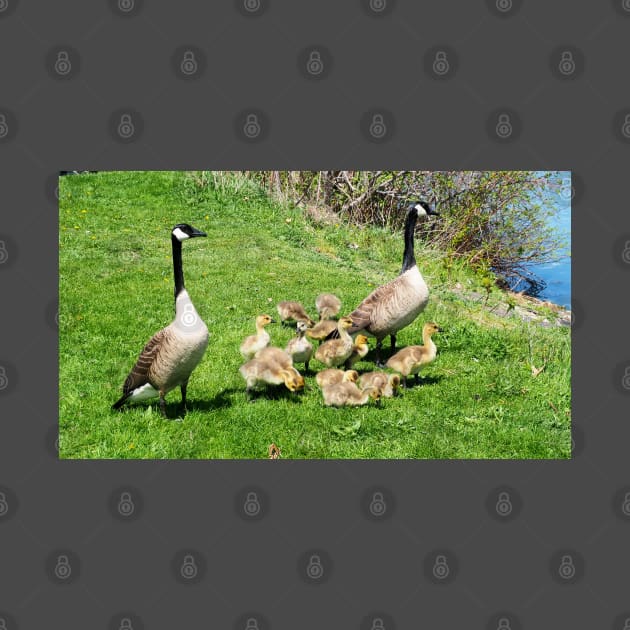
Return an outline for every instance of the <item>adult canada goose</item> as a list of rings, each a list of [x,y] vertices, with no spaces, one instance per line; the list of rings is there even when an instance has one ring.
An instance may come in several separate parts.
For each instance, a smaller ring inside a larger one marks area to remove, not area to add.
[[[380,394],[377,388],[373,387],[368,387],[362,390],[357,387],[355,383],[343,381],[340,383],[324,387],[322,391],[325,405],[338,407],[343,406],[360,406],[365,404],[371,399],[377,402],[380,398]]]
[[[357,370],[349,370],[345,371],[337,368],[328,368],[317,373],[316,378],[317,385],[322,389],[330,385],[337,384],[343,381],[356,383],[359,377]]]
[[[277,304],[277,310],[283,323],[290,321],[305,321],[309,326],[313,326],[316,323],[309,317],[304,308],[299,302],[293,301],[283,301]]]
[[[320,321],[334,318],[339,313],[341,306],[341,302],[339,298],[333,294],[327,293],[323,293],[318,295],[315,302],[316,308],[318,312]]]
[[[312,345],[305,336],[305,332],[307,329],[306,323],[302,321],[297,321],[297,336],[288,341],[285,352],[292,358],[294,363],[304,363],[304,368],[307,372],[309,368],[309,362],[313,353],[313,347]]]
[[[254,358],[241,366],[239,372],[245,380],[247,385],[246,390],[247,396],[251,401],[252,390],[259,385],[268,384],[278,385],[284,384],[289,391],[294,392],[304,389],[304,379],[294,367],[283,367],[272,361],[268,361],[258,358]]]
[[[401,382],[400,376],[397,374],[388,374],[384,372],[375,371],[362,374],[358,382],[358,386],[361,388],[372,386],[377,388],[383,397],[392,397],[396,394]]]
[[[319,346],[315,354],[315,358],[329,367],[336,367],[343,364],[350,356],[352,352],[354,344],[352,337],[347,332],[353,325],[352,320],[348,317],[342,317],[337,323],[338,339],[332,339]]]
[[[359,334],[355,338],[351,354],[346,361],[345,364],[346,369],[350,369],[355,363],[366,356],[369,350],[368,339],[365,335]]]
[[[337,329],[337,321],[333,320],[322,320],[311,328],[307,329],[306,334],[309,338],[317,340],[321,343],[323,341],[328,338],[331,333]]]
[[[269,315],[263,314],[256,317],[256,334],[247,337],[242,343],[240,347],[240,351],[244,359],[248,360],[254,357],[257,352],[270,344],[270,334],[264,329],[267,325],[275,322]]]
[[[377,288],[349,315],[353,322],[350,334],[363,331],[377,338],[376,361],[378,365],[382,365],[380,354],[383,339],[388,335],[390,336],[392,353],[395,353],[396,333],[413,322],[426,306],[429,298],[429,290],[417,266],[414,253],[414,230],[418,218],[437,214],[427,202],[421,201],[408,206],[404,231],[404,252],[401,272],[395,279]]]
[[[392,369],[400,373],[403,377],[404,386],[407,387],[407,377],[411,374],[415,374],[415,382],[419,383],[419,372],[421,367],[430,363],[435,359],[437,353],[437,349],[431,337],[434,333],[442,331],[434,322],[429,322],[424,324],[423,329],[423,346],[409,346],[404,348],[389,358],[386,365]]]
[[[123,385],[123,395],[112,407],[119,410],[126,401],[136,402],[159,396],[160,413],[166,418],[165,395],[177,386],[181,387],[182,405],[186,410],[186,395],[188,382],[192,372],[199,363],[205,352],[208,342],[208,329],[196,311],[189,295],[185,288],[182,261],[182,241],[197,237],[206,237],[205,233],[187,224],[178,224],[172,230],[171,235],[175,293],[175,318],[172,323],[155,334],[145,346]]]

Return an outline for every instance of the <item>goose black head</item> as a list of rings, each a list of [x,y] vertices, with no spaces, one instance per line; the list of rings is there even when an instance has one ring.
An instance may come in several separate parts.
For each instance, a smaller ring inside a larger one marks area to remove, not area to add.
[[[432,215],[439,216],[435,210],[429,203],[425,201],[420,200],[410,205],[410,210],[412,209],[416,211],[418,217],[423,217]]]
[[[189,224],[182,223],[176,225],[172,230],[172,235],[180,242],[190,238],[199,237],[206,237],[207,234],[189,225]]]

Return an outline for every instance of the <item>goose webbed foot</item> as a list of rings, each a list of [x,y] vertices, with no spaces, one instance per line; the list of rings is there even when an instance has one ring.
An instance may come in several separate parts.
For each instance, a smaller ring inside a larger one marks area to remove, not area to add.
[[[420,377],[418,373],[417,372],[414,376],[414,381],[416,385],[419,385],[420,383]]]

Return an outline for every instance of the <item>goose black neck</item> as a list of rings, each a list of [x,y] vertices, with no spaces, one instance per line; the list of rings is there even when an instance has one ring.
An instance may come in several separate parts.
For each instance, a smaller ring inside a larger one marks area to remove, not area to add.
[[[415,209],[412,209],[408,211],[405,224],[404,236],[405,244],[401,274],[413,267],[416,263],[414,252],[414,234],[417,218],[417,213]]]
[[[182,258],[182,246],[180,241],[174,236],[172,236],[172,251],[174,275],[174,284],[175,288],[174,290],[175,298],[185,289],[184,280]]]

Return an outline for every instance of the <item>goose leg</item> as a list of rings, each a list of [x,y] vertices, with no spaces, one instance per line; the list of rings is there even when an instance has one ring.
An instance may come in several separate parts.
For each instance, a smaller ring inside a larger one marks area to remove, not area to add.
[[[396,348],[396,336],[395,334],[391,334],[390,336],[391,344],[391,354],[392,356],[395,352]]]
[[[408,376],[403,376],[403,386],[406,390],[408,388],[407,377]]]
[[[165,418],[167,418],[166,408],[165,395],[164,391],[160,389],[159,394],[159,403],[161,415]]]
[[[309,361],[306,361],[305,364],[305,372],[308,372],[309,370]]]
[[[415,383],[417,385],[421,384],[420,383],[420,380],[419,375],[417,372],[414,377]]]
[[[382,339],[377,339],[376,348],[376,365],[379,367],[384,367],[384,363],[381,359]]]
[[[186,380],[180,385],[182,400],[182,407],[184,411],[187,411],[186,400],[188,380]]]

